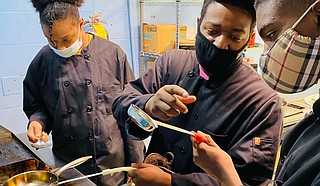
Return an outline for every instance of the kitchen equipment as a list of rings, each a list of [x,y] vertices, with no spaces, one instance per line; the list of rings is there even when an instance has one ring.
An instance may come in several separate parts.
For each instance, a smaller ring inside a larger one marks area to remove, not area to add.
[[[206,141],[205,137],[198,133],[191,131],[186,130],[169,124],[152,119],[150,116],[141,109],[135,105],[133,104],[131,104],[128,110],[128,114],[135,123],[141,128],[148,132],[151,132],[160,126],[183,133],[188,134],[194,137],[194,141],[197,143],[205,142]]]
[[[51,171],[52,169],[52,168],[41,161],[37,159],[33,158],[25,160],[1,166],[0,167],[0,185],[1,185],[10,178],[20,173],[28,171],[41,170]]]
[[[4,182],[3,186],[33,186],[54,185],[58,183],[59,179],[59,175],[66,170],[77,166],[83,163],[89,159],[93,157],[91,156],[86,156],[77,159],[65,165],[59,169],[53,170],[52,172],[48,171],[44,171],[38,170],[34,171],[30,171],[18,174],[10,178],[5,182]]]
[[[89,16],[90,20],[86,20],[83,29],[84,31],[92,34],[97,35],[107,40],[109,40],[109,35],[104,25],[108,25],[108,22],[104,20],[101,19],[102,14],[98,13],[95,13]]]
[[[89,175],[83,176],[76,178],[65,180],[57,183],[57,185],[59,185],[75,181],[91,177],[102,175],[104,176],[105,175],[111,174],[111,177],[114,173],[126,171],[126,172],[136,169],[132,167],[117,167],[119,168],[106,169],[98,173],[91,174]]]

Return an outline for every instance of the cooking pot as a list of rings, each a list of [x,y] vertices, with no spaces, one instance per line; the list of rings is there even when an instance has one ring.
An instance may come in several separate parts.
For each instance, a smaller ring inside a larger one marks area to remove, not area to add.
[[[3,186],[37,186],[50,185],[54,185],[58,184],[59,179],[59,175],[66,170],[77,166],[83,163],[89,159],[93,157],[91,156],[86,156],[77,159],[65,165],[59,169],[53,170],[52,172],[48,171],[37,170],[35,171],[29,171],[18,174],[10,178],[5,182],[4,182]]]

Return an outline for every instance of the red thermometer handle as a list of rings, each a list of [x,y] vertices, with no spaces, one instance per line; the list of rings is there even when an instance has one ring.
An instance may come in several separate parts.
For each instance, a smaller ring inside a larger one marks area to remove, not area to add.
[[[194,139],[195,142],[199,144],[203,142],[206,142],[206,138],[202,135],[193,131],[192,132],[193,135],[192,135]]]

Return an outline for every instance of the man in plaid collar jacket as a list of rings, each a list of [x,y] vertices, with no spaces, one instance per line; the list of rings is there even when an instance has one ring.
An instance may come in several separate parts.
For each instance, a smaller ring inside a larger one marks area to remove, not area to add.
[[[261,58],[260,64],[266,71],[270,71],[269,75],[263,74],[265,79],[268,84],[279,92],[294,93],[308,89],[312,86],[316,86],[319,79],[320,59],[320,0],[308,0],[304,1],[298,0],[256,0],[257,24],[258,30],[261,37],[265,43],[265,53]],[[313,106],[313,112],[310,113],[302,120],[286,135],[282,145],[280,157],[276,172],[275,185],[320,185],[320,150],[319,146],[320,140],[320,100],[318,99]],[[271,57],[275,64],[279,64],[280,68],[271,67]],[[277,61],[281,55],[281,50],[285,55],[281,60]],[[277,48],[279,45],[282,49]],[[266,56],[269,55],[269,60]]]

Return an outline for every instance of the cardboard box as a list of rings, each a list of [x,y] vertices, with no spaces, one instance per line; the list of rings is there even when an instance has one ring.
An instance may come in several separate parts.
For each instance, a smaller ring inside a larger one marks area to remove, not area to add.
[[[143,50],[146,52],[161,54],[167,51],[175,48],[176,32],[176,25],[174,24],[150,24],[144,23],[143,26]],[[186,40],[186,35],[187,27],[184,25],[180,25],[179,30],[179,42],[183,40]]]

